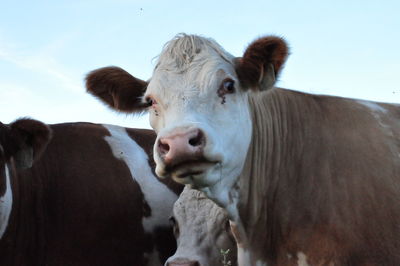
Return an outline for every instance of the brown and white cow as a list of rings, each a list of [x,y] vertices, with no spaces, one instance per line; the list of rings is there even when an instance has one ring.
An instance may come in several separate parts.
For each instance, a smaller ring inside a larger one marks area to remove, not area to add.
[[[221,208],[209,199],[201,191],[190,189],[187,185],[174,205],[172,219],[174,226],[174,233],[177,240],[177,250],[174,255],[167,260],[165,266],[209,266],[228,265],[229,261],[232,266],[237,265],[236,260],[236,243],[231,232],[228,216],[225,210]]]
[[[45,151],[31,169],[21,170],[11,180],[12,194],[5,194],[14,201],[8,208],[11,213],[9,224],[0,241],[0,265],[138,265],[163,265],[166,259],[174,253],[176,245],[169,219],[172,213],[173,205],[183,187],[171,181],[159,180],[153,172],[154,162],[150,156],[155,138],[154,132],[149,130],[121,128],[117,126],[86,123],[67,123],[51,125],[53,136]]]
[[[288,55],[288,49],[284,40],[278,37],[270,36],[258,39],[249,45],[241,58],[236,58],[228,53],[213,40],[191,35],[179,35],[165,45],[149,82],[140,81],[117,67],[103,68],[90,73],[87,78],[87,90],[114,108],[125,112],[149,110],[151,124],[158,134],[154,150],[157,174],[197,188],[228,211],[239,247],[238,258],[240,265],[400,265],[400,107],[395,105],[309,94],[272,87]]]

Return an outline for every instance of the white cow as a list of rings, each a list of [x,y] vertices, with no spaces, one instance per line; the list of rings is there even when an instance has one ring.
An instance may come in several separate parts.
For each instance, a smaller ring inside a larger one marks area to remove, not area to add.
[[[174,255],[167,260],[166,266],[211,266],[236,265],[236,244],[231,233],[228,216],[225,210],[219,207],[201,192],[190,188],[187,185],[174,205],[172,220],[174,225],[174,233],[177,240],[177,250]]]

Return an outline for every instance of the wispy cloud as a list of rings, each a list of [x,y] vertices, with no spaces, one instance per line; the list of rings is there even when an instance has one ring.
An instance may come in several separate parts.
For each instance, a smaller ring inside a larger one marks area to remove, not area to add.
[[[69,90],[73,92],[78,92],[82,90],[80,80],[74,77],[67,68],[62,65],[57,59],[55,55],[65,44],[68,40],[66,36],[61,36],[52,42],[44,46],[37,50],[28,50],[21,48],[21,46],[11,40],[5,40],[5,38],[0,38],[0,60],[10,63],[20,68],[28,70],[34,73],[44,74],[57,80],[61,88]]]

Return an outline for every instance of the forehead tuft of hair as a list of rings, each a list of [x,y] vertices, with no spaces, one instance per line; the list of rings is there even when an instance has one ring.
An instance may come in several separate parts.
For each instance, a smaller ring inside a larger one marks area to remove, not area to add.
[[[217,42],[210,38],[207,38],[196,35],[192,35],[181,33],[165,44],[161,53],[158,57],[157,64],[156,68],[161,67],[170,70],[184,71],[188,68],[198,55],[206,51],[214,51],[227,61],[231,61],[234,58],[222,48]]]

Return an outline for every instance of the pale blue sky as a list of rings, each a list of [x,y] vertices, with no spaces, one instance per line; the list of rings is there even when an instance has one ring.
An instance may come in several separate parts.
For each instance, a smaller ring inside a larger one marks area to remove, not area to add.
[[[213,38],[232,54],[240,56],[248,43],[261,35],[274,34],[284,37],[291,46],[291,55],[277,85],[302,91],[400,103],[400,1],[342,1],[250,1],[176,1],[127,0],[37,1],[2,0],[0,8],[0,121],[7,123],[20,116],[29,116],[51,124],[69,121],[88,121],[136,127],[148,127],[147,118],[122,115],[111,111],[86,93],[83,84],[83,79],[86,73],[96,68],[111,65],[121,66],[139,78],[146,79],[150,77],[154,64],[153,58],[159,54],[164,43],[180,32],[193,33]]]

